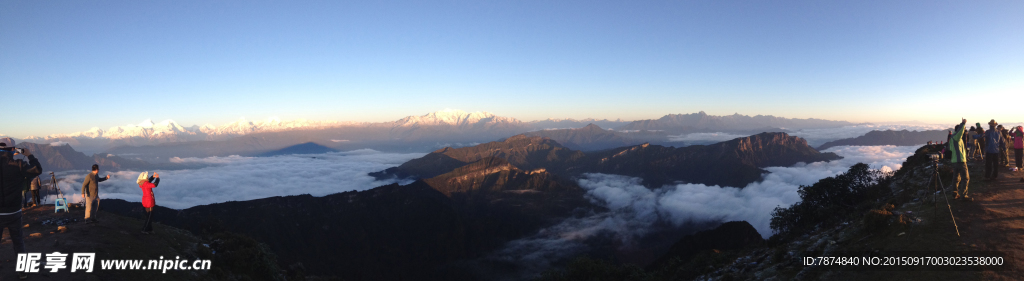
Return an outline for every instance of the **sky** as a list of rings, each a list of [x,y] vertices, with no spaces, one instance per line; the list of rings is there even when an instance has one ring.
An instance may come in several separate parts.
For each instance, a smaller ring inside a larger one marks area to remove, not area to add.
[[[1024,1],[293,1],[0,1],[0,93],[9,109],[0,133],[17,137],[65,133],[137,123],[146,119],[173,119],[182,125],[225,124],[243,117],[254,121],[274,116],[287,120],[389,121],[448,108],[490,112],[527,121],[550,118],[649,119],[672,113],[755,114],[868,122],[919,121],[933,123],[956,123],[961,116],[970,120],[1023,120],[1010,108],[981,106],[986,102],[1013,99],[1024,92]]]

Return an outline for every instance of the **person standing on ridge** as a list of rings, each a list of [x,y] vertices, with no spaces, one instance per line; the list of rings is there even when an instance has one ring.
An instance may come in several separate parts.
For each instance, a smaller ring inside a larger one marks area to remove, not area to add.
[[[18,150],[14,147],[15,143],[12,138],[0,138],[0,227],[7,228],[10,236],[15,256],[19,253],[26,253],[24,239],[22,234],[23,228],[22,198],[18,196],[23,187],[25,178],[32,178],[42,174],[43,169],[38,159],[25,149]],[[27,163],[23,160],[13,158],[18,154],[22,154],[28,159]],[[27,279],[27,274],[22,272],[17,272],[19,279]]]
[[[977,131],[972,128],[970,131],[966,131],[963,135],[962,138],[964,142],[965,147],[965,151],[970,152],[969,150],[974,146],[972,146],[973,142],[971,140],[970,135],[971,133]],[[966,156],[969,158],[969,155]]]
[[[94,164],[90,173],[86,175],[85,179],[82,186],[82,195],[85,200],[84,204],[86,209],[85,216],[85,223],[93,223],[98,221],[92,217],[93,208],[99,199],[98,192],[98,183],[106,180],[111,177],[108,173],[105,178],[98,177],[98,165]]]
[[[31,181],[30,190],[32,197],[33,208],[34,207],[40,205],[40,200],[39,191],[42,184],[40,178],[37,176]]]
[[[970,127],[972,128],[967,131],[967,145],[968,143],[967,151],[967,161],[973,161],[977,160],[981,151],[978,150],[978,138],[981,138],[981,135],[978,135],[978,129],[973,126]]]
[[[1013,143],[1015,160],[1015,164],[1018,169],[1024,168],[1024,166],[1022,162],[1022,158],[1024,158],[1024,126],[1018,126],[1009,132],[1013,139]]]
[[[31,182],[35,179],[33,178],[26,177],[22,179],[22,193],[21,191],[22,199],[22,208],[25,209],[29,207],[28,204],[30,197],[29,198],[30,192]]]
[[[1001,167],[1010,167],[1009,160],[1009,146],[1011,143],[1009,136],[1008,130],[1001,125],[997,126],[997,127],[1001,137],[1002,137],[1002,144],[1000,145]]]
[[[995,128],[998,124],[993,118],[988,124],[990,128],[984,135],[985,151],[985,180],[988,181],[995,180],[998,175],[1000,156],[999,158],[1000,149],[999,151],[1000,146],[1004,145],[1002,134]]]
[[[955,199],[961,198],[959,186],[962,178],[964,184],[962,189],[963,197],[968,199],[967,192],[969,185],[969,176],[964,147],[964,141],[963,137],[965,132],[966,119],[962,119],[961,123],[955,127],[955,132],[948,144],[949,149],[952,153],[951,162],[953,165],[955,172],[955,176],[952,187],[954,187]]]
[[[952,159],[952,155],[951,150],[947,147],[943,149],[943,155],[944,159]],[[945,144],[948,146],[948,145],[951,141],[953,136],[952,131],[947,131],[948,133],[947,138]]]
[[[152,177],[148,176],[148,172],[142,172],[137,180],[137,183],[143,192],[143,196],[141,202],[146,213],[146,220],[142,232],[144,234],[152,234],[153,231],[152,226],[153,207],[155,207],[155,200],[152,189],[157,187],[160,181],[159,174],[155,172]]]
[[[977,139],[978,154],[980,158],[983,162],[986,158],[985,152],[984,152],[986,148],[985,135],[986,131],[981,127],[980,123],[976,123],[976,129],[978,133],[977,135],[978,141]]]

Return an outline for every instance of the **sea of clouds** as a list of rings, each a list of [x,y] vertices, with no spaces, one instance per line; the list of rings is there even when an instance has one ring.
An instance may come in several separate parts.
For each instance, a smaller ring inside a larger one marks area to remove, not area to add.
[[[595,203],[606,207],[611,211],[579,218],[571,218],[529,237],[510,242],[502,249],[492,254],[489,258],[520,265],[527,272],[539,273],[553,262],[574,256],[587,249],[586,239],[599,235],[611,235],[627,248],[666,223],[678,227],[739,220],[750,222],[765,239],[773,234],[769,226],[772,210],[777,207],[787,207],[800,200],[797,190],[800,185],[810,185],[821,179],[843,173],[856,163],[864,163],[875,169],[886,171],[898,170],[907,157],[911,156],[919,146],[840,146],[826,149],[845,158],[829,162],[799,163],[791,167],[769,167],[762,181],[749,184],[743,188],[711,186],[700,184],[674,184],[655,189],[644,188],[639,178],[606,174],[586,174],[577,181],[587,192],[587,196]]]
[[[868,124],[863,125],[845,126],[841,127],[818,129],[803,129],[790,132],[789,134],[806,139],[811,146],[817,146],[829,141],[848,138],[854,138],[865,134],[873,130],[893,130],[897,131],[904,130],[914,131],[937,130],[947,129],[952,127],[952,125],[929,125],[931,124],[917,125],[883,124],[882,125]],[[718,132],[713,133],[694,133],[668,136],[669,141],[676,142],[709,143],[731,140],[736,138],[749,136],[747,135]]]
[[[154,190],[157,205],[178,209],[200,205],[230,201],[242,201],[277,196],[308,194],[319,196],[354,190],[359,191],[397,182],[393,180],[378,181],[366,174],[393,167],[412,159],[422,157],[426,153],[386,153],[368,149],[350,151],[307,155],[288,155],[269,157],[244,157],[238,156],[195,158],[173,158],[170,162],[204,164],[205,168],[184,170],[148,171],[160,173],[161,183]],[[122,199],[134,202],[140,202],[142,193],[136,182],[141,171],[121,171],[110,173],[111,179],[100,183],[100,197]],[[79,202],[81,198],[81,184],[85,176],[85,170],[63,174],[59,185],[72,202]],[[108,172],[100,171],[100,176],[106,176]],[[48,196],[47,201],[52,202],[53,198]]]

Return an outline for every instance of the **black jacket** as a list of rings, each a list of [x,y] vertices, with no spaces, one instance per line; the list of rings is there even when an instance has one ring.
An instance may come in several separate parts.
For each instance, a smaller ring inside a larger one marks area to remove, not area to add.
[[[27,178],[33,178],[42,174],[42,169],[39,161],[30,153],[23,154],[30,160],[27,164],[24,160],[13,159],[13,153],[7,152],[0,152],[0,213],[12,213],[18,211],[22,208],[22,192],[26,183],[23,181]]]

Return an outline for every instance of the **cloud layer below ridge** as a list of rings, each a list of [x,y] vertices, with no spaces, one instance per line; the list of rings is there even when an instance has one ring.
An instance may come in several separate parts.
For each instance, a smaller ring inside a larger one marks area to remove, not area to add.
[[[157,171],[161,176],[161,183],[154,191],[157,205],[179,209],[200,205],[230,201],[250,200],[269,197],[305,194],[320,196],[353,190],[364,190],[395,182],[391,181],[378,181],[366,174],[385,169],[425,155],[422,153],[384,153],[367,149],[351,151],[308,155],[289,155],[269,157],[243,157],[239,156],[194,158],[174,158],[171,162],[207,164],[211,166],[198,169]],[[141,201],[141,190],[135,182],[142,171],[123,171],[110,174],[111,179],[100,184],[100,198],[116,198],[136,202]],[[79,171],[74,174],[66,174],[60,185],[72,202],[79,202],[82,182],[86,172]],[[108,174],[100,170],[100,176]]]

